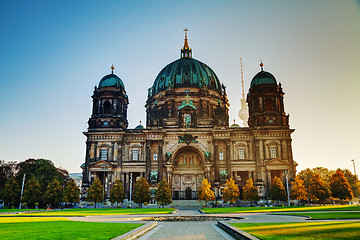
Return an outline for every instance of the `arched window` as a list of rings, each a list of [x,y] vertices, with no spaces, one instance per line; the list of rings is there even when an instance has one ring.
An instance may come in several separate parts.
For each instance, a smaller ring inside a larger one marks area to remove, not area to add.
[[[110,111],[111,105],[109,101],[105,101],[103,105],[104,113],[105,114],[110,114]]]

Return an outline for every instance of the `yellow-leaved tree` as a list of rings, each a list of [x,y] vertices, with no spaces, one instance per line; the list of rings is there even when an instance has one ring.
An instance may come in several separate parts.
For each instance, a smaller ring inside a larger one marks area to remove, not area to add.
[[[299,200],[299,201],[308,199],[307,198],[307,191],[304,185],[304,181],[297,177],[295,177],[293,182],[291,182],[292,187],[290,193],[290,197],[293,199]]]
[[[198,202],[199,201],[203,200],[207,202],[207,201],[211,201],[215,200],[215,196],[213,191],[211,189],[211,185],[206,178],[205,178],[202,182],[197,194],[198,198]]]
[[[240,194],[238,186],[236,184],[232,177],[231,179],[227,179],[226,183],[226,187],[224,188],[223,195],[223,200],[227,202],[234,203],[238,200]]]
[[[243,186],[243,197],[245,201],[250,201],[252,207],[253,201],[258,201],[260,198],[258,194],[258,192],[257,187],[253,185],[253,181],[252,179],[248,179],[245,186]]]

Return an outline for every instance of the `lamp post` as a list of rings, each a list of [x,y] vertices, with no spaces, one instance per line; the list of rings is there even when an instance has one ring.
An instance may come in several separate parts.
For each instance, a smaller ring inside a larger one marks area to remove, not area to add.
[[[132,194],[132,173],[130,173],[130,208],[131,208]]]
[[[353,162],[354,172],[356,178],[356,172],[354,159],[350,160]]]
[[[287,194],[288,202],[288,206],[290,206],[290,202],[289,191],[289,186],[288,181],[287,170],[285,170],[286,183],[287,187]]]

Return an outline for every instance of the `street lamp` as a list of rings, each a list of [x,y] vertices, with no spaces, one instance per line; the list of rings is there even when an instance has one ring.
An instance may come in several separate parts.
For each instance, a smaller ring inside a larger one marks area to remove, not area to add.
[[[131,200],[132,194],[132,173],[130,173],[130,207],[131,209],[131,204],[132,198]]]
[[[356,178],[356,173],[355,164],[354,160],[350,160],[353,162],[354,172]]]
[[[290,202],[289,191],[289,186],[288,181],[287,170],[285,170],[286,183],[287,187],[287,194],[288,202],[288,206],[290,206]]]

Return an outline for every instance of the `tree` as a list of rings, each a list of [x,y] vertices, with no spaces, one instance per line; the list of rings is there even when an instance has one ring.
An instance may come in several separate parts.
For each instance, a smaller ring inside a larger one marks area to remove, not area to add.
[[[147,181],[144,177],[141,177],[140,180],[137,181],[134,186],[133,198],[135,202],[140,204],[141,207],[144,202],[149,202],[151,198],[151,194],[150,187]]]
[[[345,177],[350,185],[353,192],[353,195],[354,197],[358,197],[360,194],[360,182],[357,175],[353,175],[351,171],[347,169],[343,169],[342,171]]]
[[[110,201],[113,205],[116,201],[116,208],[118,205],[118,203],[122,203],[125,198],[125,190],[122,183],[118,180],[116,180],[115,184],[113,186],[110,191]]]
[[[257,201],[260,200],[260,196],[259,198],[257,187],[253,185],[253,181],[252,179],[248,179],[245,186],[243,186],[243,197],[245,201],[250,201],[252,206],[253,201]]]
[[[0,160],[0,193],[2,189],[4,189],[6,182],[10,180],[11,178],[15,176],[17,170],[17,166],[16,162],[6,162],[2,160]]]
[[[227,202],[231,202],[235,203],[239,198],[240,193],[239,190],[238,186],[236,185],[234,180],[231,178],[226,180],[226,187],[224,188],[223,197],[222,195],[223,200]]]
[[[8,206],[9,207],[20,202],[20,190],[19,186],[14,177],[12,177],[11,179],[7,181],[4,188],[1,192],[1,197]]]
[[[309,191],[308,190],[309,196],[312,200],[319,200],[319,201],[324,203],[326,199],[330,197],[330,191],[328,187],[321,179],[319,174],[314,174],[310,182]]]
[[[272,181],[269,194],[270,194],[272,200],[276,200],[278,205],[279,203],[279,201],[286,201],[287,196],[286,193],[285,189],[282,182],[281,182],[280,178],[279,178],[275,176]]]
[[[32,176],[26,184],[25,183],[22,201],[23,203],[27,203],[28,206],[30,206],[34,207],[36,202],[37,203],[42,202],[43,193],[42,193],[40,189],[40,185],[37,179],[33,176]]]
[[[88,189],[87,192],[87,200],[95,202],[95,209],[96,207],[97,202],[102,202],[103,198],[103,185],[102,185],[100,180],[97,178]]]
[[[290,196],[292,199],[296,199],[301,201],[302,200],[306,200],[307,196],[307,191],[303,183],[305,182],[296,176],[293,182],[291,182],[292,187],[290,192]]]
[[[304,181],[305,188],[309,191],[311,180],[313,178],[314,174],[319,174],[321,180],[328,186],[329,185],[331,176],[334,172],[333,170],[328,170],[327,168],[321,167],[317,167],[312,169],[308,168],[303,170],[298,173],[297,176],[298,178]]]
[[[215,196],[213,191],[211,189],[211,185],[206,178],[202,181],[200,188],[199,186],[199,189],[197,194],[198,198],[198,201],[204,200],[206,202],[215,200]]]
[[[65,188],[64,193],[64,198],[66,202],[71,203],[76,203],[80,201],[80,196],[79,198],[80,191],[79,187],[76,184],[74,180],[75,179],[70,179],[70,180]]]
[[[337,198],[341,200],[345,199],[347,200],[351,200],[353,197],[353,193],[350,185],[344,175],[340,169],[338,169],[331,177],[330,188],[332,197]]]
[[[297,178],[303,181],[303,183],[306,189],[309,190],[311,181],[312,177],[313,179],[314,172],[309,168],[307,168],[301,171],[297,174]]]
[[[46,202],[52,206],[58,206],[64,199],[64,190],[61,184],[55,178],[48,186],[46,191],[45,194]]]

